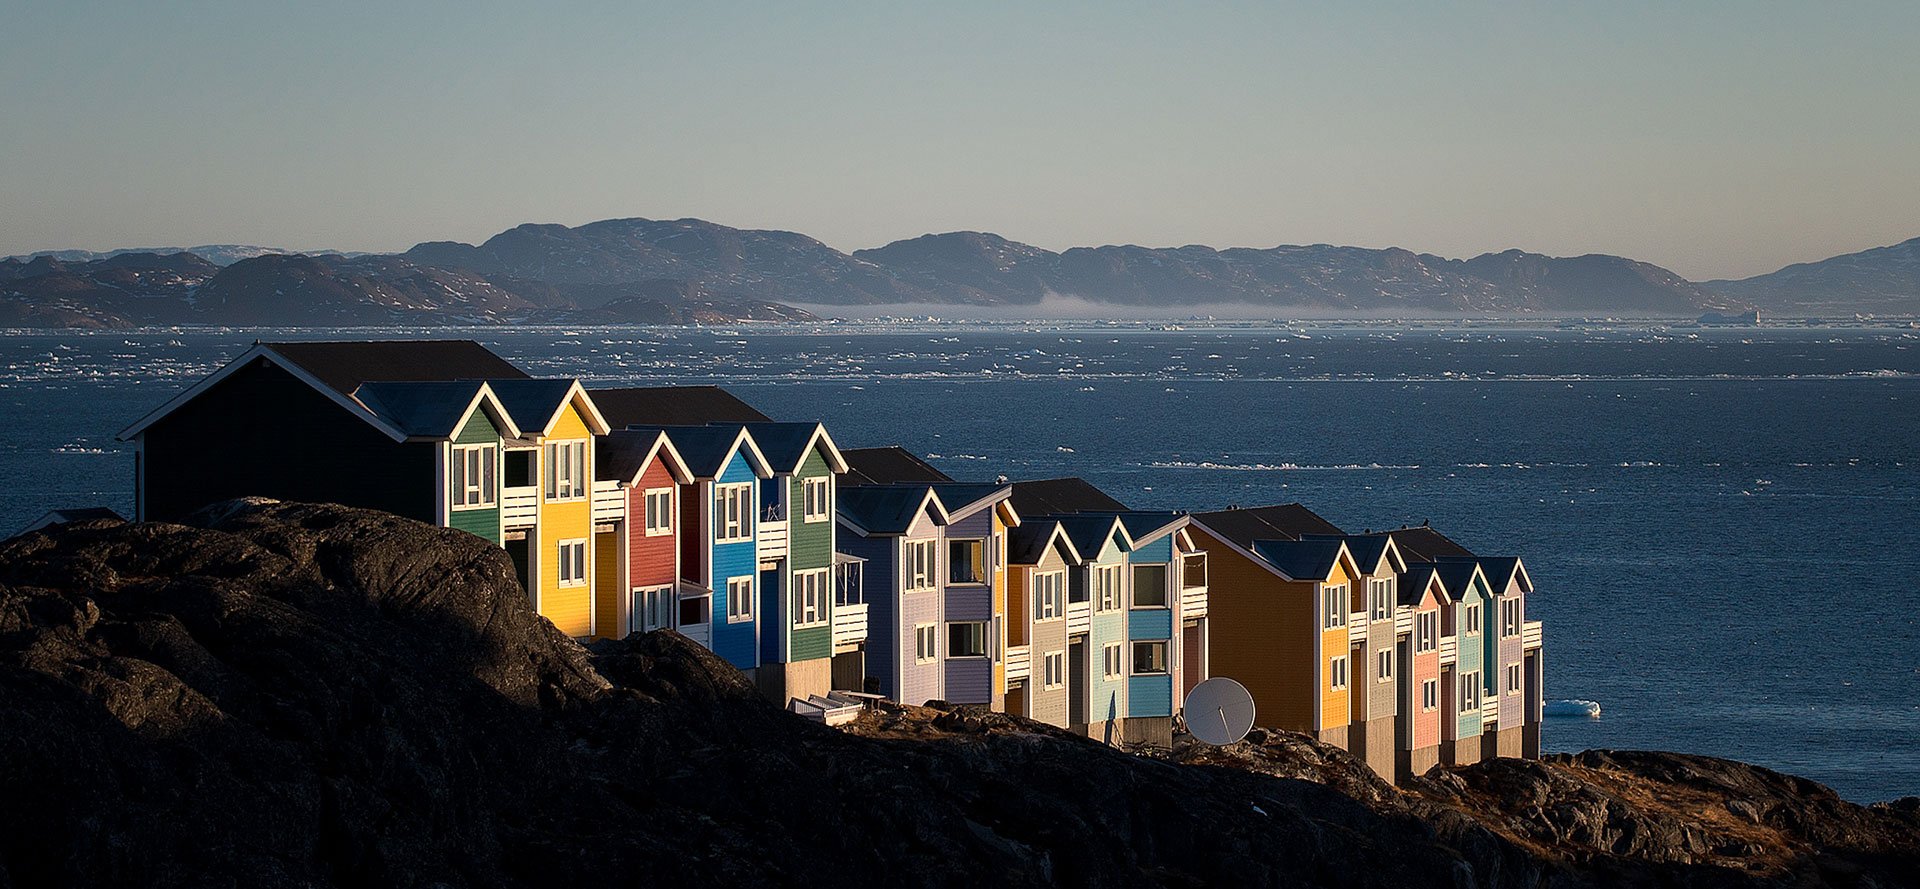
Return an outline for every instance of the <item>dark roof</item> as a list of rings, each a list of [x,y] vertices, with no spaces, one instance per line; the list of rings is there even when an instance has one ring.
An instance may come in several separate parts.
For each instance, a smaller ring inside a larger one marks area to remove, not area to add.
[[[1300,539],[1337,539],[1345,542],[1357,565],[1364,572],[1370,572],[1379,562],[1386,550],[1389,540],[1388,535],[1369,534],[1355,535],[1302,534]]]
[[[712,479],[723,471],[742,428],[741,426],[688,426],[642,427],[628,427],[629,431],[646,433],[665,432],[693,476]]]
[[[1426,588],[1435,576],[1435,567],[1430,563],[1409,565],[1407,570],[1400,575],[1397,582],[1399,604],[1409,606],[1417,606],[1424,594]],[[1445,581],[1441,581],[1442,598],[1446,598]]]
[[[1431,563],[1446,589],[1450,601],[1459,602],[1470,587],[1473,574],[1478,568],[1478,563],[1472,560],[1448,560],[1440,562]]]
[[[1114,515],[1060,515],[1047,517],[1061,525],[1076,548],[1085,559],[1095,559],[1113,532],[1116,520]],[[1019,510],[1017,503],[1014,509]]]
[[[575,382],[571,379],[503,379],[487,381],[504,409],[524,435],[540,434],[564,404]]]
[[[1136,510],[1117,513],[1118,517],[1132,538],[1138,542],[1154,535],[1183,518],[1183,514],[1171,511],[1141,511]]]
[[[348,396],[363,383],[378,381],[430,381],[525,378],[529,375],[475,341],[461,340],[405,341],[300,342],[260,343],[335,390]]]
[[[407,382],[374,381],[363,384],[354,391],[353,396],[375,414],[407,435],[444,438],[454,435],[483,383],[478,380]]]
[[[1065,514],[1079,512],[1122,512],[1128,510],[1127,506],[1081,478],[1069,477],[1040,480],[1013,482],[1013,504],[1016,511],[1023,515]]]
[[[843,481],[843,485],[882,485],[887,484],[949,482],[953,479],[904,448],[897,446],[842,450],[842,455],[849,465],[849,470]]]
[[[1474,561],[1478,563],[1491,588],[1497,591],[1504,591],[1516,574],[1521,572],[1521,560],[1517,557],[1508,556],[1494,557],[1440,556],[1434,560],[1438,562],[1461,561]]]
[[[805,459],[808,452],[808,448],[821,424],[813,422],[753,422],[745,424],[761,452],[774,467],[776,471],[789,472],[796,470]]]
[[[919,508],[927,496],[930,488],[923,485],[870,485],[841,488],[838,492],[837,511],[870,534],[901,534],[907,531],[919,513]]]
[[[945,508],[952,512],[958,512],[983,500],[1004,497],[1008,492],[1010,486],[1002,484],[957,482],[941,482],[929,485],[939,494]]]
[[[1037,565],[1046,553],[1046,549],[1059,525],[1057,520],[1051,518],[1027,522],[1010,530],[1008,541],[1008,558],[1010,563],[1024,565]]]
[[[1402,528],[1382,533],[1390,534],[1409,561],[1429,561],[1443,556],[1472,557],[1473,553],[1431,527],[1420,526]]]
[[[1257,555],[1277,568],[1288,577],[1297,580],[1322,580],[1331,574],[1342,546],[1342,541],[1334,539],[1310,540],[1255,540],[1249,548]]]
[[[595,476],[602,480],[631,481],[641,472],[658,439],[663,433],[658,430],[643,431],[637,430],[616,429],[604,436],[596,436]]]
[[[1297,539],[1305,535],[1345,536],[1340,529],[1300,503],[1290,503],[1256,508],[1237,508],[1194,514],[1193,518],[1215,533],[1244,548],[1251,548],[1252,541],[1266,539],[1276,540]]]
[[[719,386],[680,386],[676,387],[644,387],[598,388],[589,390],[590,396],[610,426],[616,428],[635,425],[652,427],[730,423],[766,422],[772,419]]]

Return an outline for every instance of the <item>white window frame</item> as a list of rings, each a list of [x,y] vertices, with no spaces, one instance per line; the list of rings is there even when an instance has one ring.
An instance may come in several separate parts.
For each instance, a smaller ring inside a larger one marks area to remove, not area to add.
[[[476,445],[453,445],[449,469],[453,475],[450,486],[452,494],[450,508],[454,510],[468,510],[498,506],[500,469],[498,447],[494,444]],[[478,478],[472,476],[477,470]]]
[[[1369,592],[1370,618],[1373,622],[1392,619],[1395,580],[1391,578],[1372,578],[1368,580]]]
[[[672,628],[675,622],[677,603],[672,586],[651,586],[632,588],[633,603],[630,616],[630,631],[645,631],[653,629]]]
[[[916,624],[914,628],[916,644],[915,659],[915,664],[928,664],[937,662],[939,658],[938,641],[938,623],[933,623]]]
[[[573,501],[586,499],[590,494],[591,486],[586,459],[587,442],[582,440],[566,440],[546,443],[544,455],[546,461],[544,487],[546,499],[550,501]]]
[[[1065,618],[1066,576],[1064,570],[1035,573],[1033,581],[1035,603],[1034,618],[1035,622],[1051,621]]]
[[[1141,640],[1132,643],[1134,657],[1130,667],[1132,675],[1147,675],[1151,676],[1166,675],[1170,672],[1168,651],[1169,645],[1168,640]],[[1160,648],[1161,670],[1138,670],[1139,658],[1139,653],[1143,647],[1150,649],[1156,646]]]
[[[563,588],[570,588],[584,586],[588,584],[586,557],[587,540],[583,539],[563,539],[556,542],[556,586]]]
[[[1350,670],[1349,655],[1342,655],[1332,657],[1329,661],[1329,686],[1331,690],[1343,690],[1350,687]]]
[[[1066,683],[1065,661],[1066,653],[1062,651],[1053,651],[1044,653],[1043,660],[1043,689],[1050,690],[1062,688]]]
[[[1431,712],[1438,709],[1439,702],[1438,679],[1427,679],[1422,681],[1422,695],[1421,708],[1422,712]]]
[[[948,554],[948,571],[945,576],[950,585],[976,586],[989,584],[992,574],[992,568],[987,539],[976,537],[947,537]],[[980,555],[979,563],[980,569],[979,576],[969,581],[958,581],[953,579],[952,570],[955,564],[951,552],[955,544],[971,544],[978,547]]]
[[[1322,584],[1323,630],[1329,631],[1346,627],[1350,610],[1349,597],[1351,593],[1349,584]]]
[[[1511,663],[1506,666],[1507,687],[1504,694],[1515,695],[1520,693],[1523,680],[1520,663]]]
[[[909,540],[905,542],[903,574],[905,592],[931,591],[938,588],[939,568],[939,545],[941,541],[937,539]]]
[[[1383,683],[1392,681],[1394,674],[1394,650],[1389,647],[1380,649],[1376,654],[1376,682]]]
[[[1121,586],[1122,566],[1116,565],[1096,565],[1093,569],[1094,599],[1096,610],[1102,612],[1117,610],[1122,607],[1124,600],[1123,591]]]
[[[1439,624],[1437,611],[1425,611],[1415,615],[1415,653],[1426,653],[1436,650],[1438,646]]]
[[[1479,603],[1463,605],[1462,625],[1461,635],[1479,635],[1481,631],[1481,607]]]
[[[1479,671],[1470,671],[1460,675],[1460,713],[1469,713],[1481,709],[1483,692],[1481,681],[1481,675]]]
[[[822,568],[793,572],[794,622],[795,627],[810,627],[827,624],[830,616],[828,605],[830,590],[829,569]]]
[[[644,489],[642,497],[643,511],[642,519],[645,537],[670,536],[673,532],[675,489],[670,487]]]
[[[831,495],[831,479],[826,477],[809,477],[802,480],[803,523],[816,523],[830,520],[832,516]]]
[[[1520,635],[1522,621],[1520,620],[1521,601],[1513,596],[1501,599],[1501,638],[1510,638]]]
[[[1115,642],[1102,644],[1102,673],[1103,679],[1111,681],[1124,675],[1125,665],[1122,659],[1124,655],[1122,643]]]
[[[715,542],[720,544],[746,542],[754,539],[754,519],[753,482],[720,484],[715,486],[715,511],[714,516]]]
[[[728,577],[726,583],[727,603],[727,620],[729,624],[751,622],[754,618],[754,575]]]

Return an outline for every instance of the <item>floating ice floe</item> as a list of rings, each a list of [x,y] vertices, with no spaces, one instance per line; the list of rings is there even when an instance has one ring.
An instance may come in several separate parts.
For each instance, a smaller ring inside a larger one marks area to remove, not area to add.
[[[1598,702],[1578,699],[1564,699],[1546,702],[1543,707],[1543,715],[1547,717],[1580,718],[1598,719],[1601,715],[1602,709]]]

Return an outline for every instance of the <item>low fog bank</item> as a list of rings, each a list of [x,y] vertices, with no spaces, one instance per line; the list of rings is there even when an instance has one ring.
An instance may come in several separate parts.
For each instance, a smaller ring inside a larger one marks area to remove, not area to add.
[[[1100,320],[1176,321],[1194,319],[1209,319],[1221,321],[1434,320],[1561,317],[1547,314],[1523,314],[1501,315],[1461,312],[1443,312],[1406,308],[1372,310],[1310,306],[1285,306],[1227,303],[1144,306],[1097,302],[1078,297],[1051,293],[1035,304],[992,305],[917,303],[850,305],[788,303],[823,318],[858,320],[919,318],[965,321]]]

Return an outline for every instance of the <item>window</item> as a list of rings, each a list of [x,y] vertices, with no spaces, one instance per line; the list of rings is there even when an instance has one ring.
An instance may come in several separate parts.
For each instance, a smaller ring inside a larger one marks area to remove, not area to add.
[[[1387,682],[1393,680],[1394,652],[1390,647],[1379,651],[1376,656],[1376,678],[1378,682]]]
[[[1462,635],[1479,635],[1481,626],[1481,616],[1480,605],[1474,604],[1465,606],[1463,620]]]
[[[631,616],[632,623],[631,630],[653,630],[672,626],[672,617],[673,593],[671,588],[662,587],[633,591],[634,600]]]
[[[452,451],[452,508],[461,509],[494,506],[497,502],[497,447],[493,445],[477,446],[455,446]]]
[[[937,566],[937,541],[931,540],[907,541],[905,559],[906,591],[930,590],[934,588]]]
[[[1065,685],[1065,653],[1061,651],[1045,653],[1043,660],[1043,689],[1057,689]]]
[[[1427,611],[1417,615],[1415,621],[1415,653],[1425,653],[1437,649],[1438,623],[1438,611]]]
[[[1329,630],[1346,627],[1349,609],[1348,597],[1349,591],[1347,584],[1323,585],[1323,629]]]
[[[727,610],[728,623],[744,622],[753,620],[753,591],[754,585],[752,576],[729,578],[726,584]]]
[[[582,586],[586,584],[586,540],[561,540],[557,545],[558,585],[562,587]]]
[[[562,441],[546,444],[546,498],[550,500],[582,499],[588,495],[588,484],[586,468],[586,441]]]
[[[1510,695],[1520,693],[1522,681],[1521,664],[1515,663],[1506,666],[1506,687],[1505,692]]]
[[[683,627],[700,625],[708,622],[709,616],[710,597],[705,595],[680,600],[678,625]]]
[[[1152,641],[1150,642],[1136,642],[1133,646],[1133,674],[1162,674],[1167,672],[1167,641]]]
[[[810,626],[825,623],[828,618],[826,599],[828,592],[828,569],[815,569],[804,571],[796,571],[793,576],[793,621],[795,626]]]
[[[949,624],[949,642],[947,654],[948,658],[977,657],[984,657],[988,656],[987,643],[987,624],[983,622],[955,622]]]
[[[1093,584],[1093,595],[1097,602],[1097,610],[1104,611],[1118,609],[1121,605],[1121,566],[1095,566],[1090,579]]]
[[[1167,605],[1167,567],[1163,565],[1135,565],[1133,569],[1133,607],[1163,607]]]
[[[1481,706],[1481,674],[1477,671],[1462,673],[1460,680],[1460,708],[1462,713],[1478,710]]]
[[[1060,618],[1064,614],[1065,586],[1065,574],[1057,571],[1035,575],[1033,582],[1035,603],[1034,608],[1035,621],[1042,621]]]
[[[1434,679],[1427,679],[1422,682],[1422,689],[1421,710],[1428,712],[1438,709],[1438,681]]]
[[[1329,667],[1330,686],[1334,691],[1348,688],[1350,684],[1350,665],[1348,656],[1342,655],[1331,659]]]
[[[803,481],[803,522],[814,523],[830,520],[832,509],[830,501],[831,479],[823,477],[807,478]]]
[[[938,658],[937,626],[933,624],[923,624],[915,626],[916,646],[916,663],[922,663],[932,662]]]
[[[955,539],[949,541],[949,582],[956,584],[979,584],[988,582],[985,561],[985,541],[978,539]]]
[[[1512,637],[1520,634],[1522,621],[1522,601],[1516,597],[1507,597],[1500,600],[1501,626],[1501,637]]]
[[[643,494],[643,518],[644,536],[651,537],[671,535],[673,526],[672,518],[674,497],[672,488],[646,489]]]
[[[1391,618],[1394,604],[1396,580],[1392,578],[1376,578],[1367,580],[1370,616],[1372,621],[1383,621]]]
[[[1103,676],[1107,679],[1113,679],[1119,677],[1122,673],[1122,647],[1120,643],[1110,643],[1103,645],[1102,654]]]
[[[751,483],[741,483],[717,486],[715,516],[717,527],[716,543],[740,542],[752,539],[754,532],[753,495]]]

